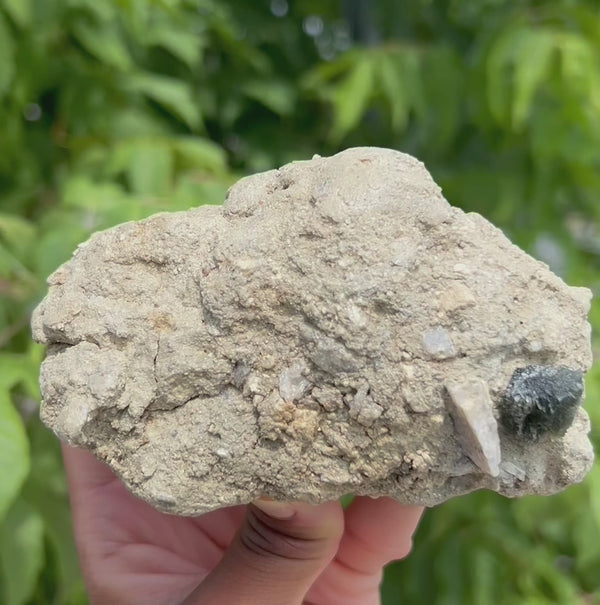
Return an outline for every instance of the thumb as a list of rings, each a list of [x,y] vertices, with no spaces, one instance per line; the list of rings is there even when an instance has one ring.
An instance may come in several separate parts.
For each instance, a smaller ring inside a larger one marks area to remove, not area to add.
[[[316,506],[300,503],[281,503],[268,500],[259,500],[249,507],[243,525],[219,564],[184,603],[188,605],[220,605],[225,602],[240,605],[299,605],[315,580],[335,556],[343,532],[344,522],[343,512],[339,502],[331,502]]]

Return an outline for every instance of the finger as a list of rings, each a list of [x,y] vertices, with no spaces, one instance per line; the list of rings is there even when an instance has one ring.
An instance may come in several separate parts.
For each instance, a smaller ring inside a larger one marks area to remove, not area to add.
[[[357,497],[345,512],[345,532],[336,559],[343,565],[364,574],[372,574],[378,572],[383,566],[392,561],[404,558],[409,554],[412,547],[412,538],[422,515],[423,508],[403,505],[391,498],[383,497],[375,499],[367,497]]]
[[[100,461],[89,451],[70,446],[63,443],[61,444],[64,463],[71,494],[78,494],[83,490],[89,487],[93,488],[97,486],[105,485],[116,480],[116,476],[107,465]]]
[[[310,586],[335,556],[343,530],[343,511],[338,501],[316,506],[298,503],[284,504],[261,500],[249,507],[243,526],[220,563],[186,601],[186,605],[217,605],[223,603],[237,603],[245,605],[299,605]]]
[[[88,451],[63,444],[63,455],[75,523],[76,527],[85,527],[88,534],[91,528],[96,528],[105,517],[110,519],[111,536],[104,530],[103,536],[107,540],[123,540],[126,536],[114,534],[119,530],[122,534],[126,529],[131,540],[150,541],[152,536],[160,532],[164,543],[177,551],[177,546],[192,541],[197,532],[190,532],[189,527],[193,525],[211,540],[214,547],[209,549],[215,560],[215,565],[241,525],[245,514],[246,506],[238,506],[214,511],[195,518],[181,518],[161,513],[130,493],[122,482],[106,464],[100,461]],[[209,558],[205,545],[202,554],[204,559]]]
[[[88,451],[63,445],[63,455],[69,488],[76,542],[82,570],[92,603],[123,603],[121,595],[137,591],[141,594],[153,593],[156,602],[172,602],[185,596],[222,558],[224,548],[206,534],[195,520],[163,514],[130,493],[112,470]],[[229,512],[224,509],[211,514],[204,522],[211,525],[216,536],[223,523],[218,514],[226,518]]]
[[[336,556],[332,563],[313,585],[307,596],[308,603],[335,605],[376,605],[380,604],[379,587],[383,574],[383,567],[392,560],[404,558],[409,552],[412,544],[412,537],[421,515],[423,508],[403,506],[391,498],[372,499],[365,497],[357,497],[345,512],[345,531]]]

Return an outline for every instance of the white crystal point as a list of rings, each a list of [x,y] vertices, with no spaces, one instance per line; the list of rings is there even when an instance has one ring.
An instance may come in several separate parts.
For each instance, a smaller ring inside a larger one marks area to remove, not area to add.
[[[467,382],[450,384],[446,385],[449,395],[449,411],[454,421],[457,435],[468,457],[480,468],[486,473],[494,477],[499,476],[500,468],[501,454],[497,423],[492,411],[492,404],[487,385],[483,380],[475,379]]]

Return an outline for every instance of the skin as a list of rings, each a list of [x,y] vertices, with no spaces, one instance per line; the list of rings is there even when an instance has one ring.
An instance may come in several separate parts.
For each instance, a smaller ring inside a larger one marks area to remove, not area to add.
[[[71,499],[76,540],[86,584],[92,605],[133,605],[151,603],[158,605],[220,605],[228,602],[243,605],[378,605],[383,565],[408,555],[422,508],[403,506],[391,499],[359,497],[344,511],[338,501],[315,506],[300,503],[284,504],[261,500],[254,504],[223,509],[193,518],[171,516],[159,512],[129,493],[112,471],[87,451],[64,446],[63,452]]]

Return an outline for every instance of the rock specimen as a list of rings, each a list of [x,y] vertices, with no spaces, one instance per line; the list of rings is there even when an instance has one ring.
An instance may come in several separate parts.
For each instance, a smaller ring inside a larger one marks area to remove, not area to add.
[[[591,364],[588,290],[568,287],[543,264],[523,253],[482,217],[450,207],[420,161],[393,150],[358,148],[241,179],[230,191],[223,207],[206,206],[123,225],[95,235],[49,278],[50,291],[33,316],[34,337],[49,346],[42,370],[43,420],[60,438],[93,451],[119,474],[132,491],[163,511],[190,515],[267,496],[277,499],[321,502],[345,494],[390,495],[407,504],[434,505],[456,495],[485,487],[509,496],[553,493],[581,480],[592,464],[588,417],[581,407],[582,377]]]

